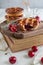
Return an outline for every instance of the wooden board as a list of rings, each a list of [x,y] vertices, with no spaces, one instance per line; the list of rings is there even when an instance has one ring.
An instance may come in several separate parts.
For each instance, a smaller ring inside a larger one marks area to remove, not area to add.
[[[3,35],[12,52],[20,51],[20,50],[28,49],[28,48],[32,47],[33,45],[36,45],[37,46],[37,45],[43,45],[43,23],[40,24],[41,26],[39,26],[39,29],[36,30],[35,31],[28,32],[28,34],[27,35],[24,35],[25,38],[22,39],[16,39],[12,37],[11,38],[9,34],[8,35],[5,35],[6,32],[3,31],[1,28],[1,31]],[[5,23],[4,24],[2,23],[3,26],[5,26]],[[27,36],[29,36],[27,37]],[[26,36],[26,37],[25,36]]]
[[[35,46],[39,45],[43,45],[43,35],[38,35],[36,36],[23,39],[18,39],[20,40],[14,39],[16,38],[9,37],[6,35],[4,35],[4,37],[11,50],[13,52],[15,52],[27,49],[33,46],[33,45],[37,45]]]

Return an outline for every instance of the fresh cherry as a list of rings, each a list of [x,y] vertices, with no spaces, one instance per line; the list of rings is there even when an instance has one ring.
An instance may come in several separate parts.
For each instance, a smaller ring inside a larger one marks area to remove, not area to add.
[[[35,52],[38,50],[37,46],[32,46],[32,51]]]
[[[14,28],[14,32],[17,32],[17,28],[14,27],[13,30]]]
[[[15,25],[9,25],[9,30],[13,32],[17,32],[17,26]]]
[[[17,31],[17,25],[14,25],[14,31]]]
[[[12,26],[12,25],[11,23],[9,26],[9,30]]]
[[[39,21],[40,17],[39,19],[39,16],[34,17]]]
[[[43,56],[40,61],[41,61],[42,64],[43,62]]]
[[[14,28],[12,27],[10,27],[10,31],[14,32]]]
[[[16,63],[16,57],[15,56],[11,56],[9,59],[9,62],[12,64]]]
[[[14,24],[13,26],[16,28],[17,28],[17,25]]]
[[[28,53],[29,58],[30,57],[33,57],[35,55],[33,51],[30,50]]]
[[[12,24],[10,24],[9,27],[12,27]]]

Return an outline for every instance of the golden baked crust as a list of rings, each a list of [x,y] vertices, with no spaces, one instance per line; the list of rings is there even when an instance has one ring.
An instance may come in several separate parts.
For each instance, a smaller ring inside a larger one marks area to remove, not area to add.
[[[34,18],[23,18],[25,19],[18,20],[19,24],[21,28],[21,30],[25,31],[26,29],[25,30],[25,25],[28,25],[28,29],[30,30],[37,29],[39,25],[39,22]]]
[[[10,21],[18,19],[22,17],[22,16],[17,17],[13,16],[11,16],[5,15],[5,18]]]
[[[6,13],[11,14],[19,13],[19,12],[23,11],[23,8],[17,7],[11,7],[13,8],[8,8],[6,9]]]
[[[15,16],[16,17],[23,16],[23,13],[19,12],[17,15],[17,13],[13,14],[6,14],[9,16]]]

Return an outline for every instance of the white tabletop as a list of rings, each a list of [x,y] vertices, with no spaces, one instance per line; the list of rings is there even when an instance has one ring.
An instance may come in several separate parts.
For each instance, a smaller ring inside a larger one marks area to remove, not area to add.
[[[17,62],[13,65],[40,65],[39,60],[41,57],[42,55],[43,57],[43,51],[42,53],[43,47],[43,46],[39,46],[41,47],[38,47],[38,52],[36,52],[34,57],[33,58],[29,58],[28,55],[28,53],[29,49],[18,52],[14,53],[11,52],[9,48],[8,49],[7,51],[3,52],[5,51],[0,51],[0,65],[11,65],[8,60],[10,56],[13,56],[11,55],[16,56],[17,60]],[[0,9],[0,23],[4,20],[5,10],[6,9]],[[43,9],[38,9],[37,15],[39,15],[41,20],[43,20]],[[32,11],[34,10],[31,10],[31,15],[29,14],[31,16],[33,16],[32,13],[33,15]],[[6,52],[7,52],[9,54],[5,55]],[[1,39],[1,35],[0,37]],[[36,15],[36,14],[35,13],[35,15]]]

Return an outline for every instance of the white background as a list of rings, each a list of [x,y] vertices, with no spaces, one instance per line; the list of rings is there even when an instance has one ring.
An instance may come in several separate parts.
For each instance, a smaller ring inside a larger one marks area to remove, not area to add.
[[[21,3],[25,0],[0,0],[0,8],[4,8],[14,6],[19,6],[23,7],[25,6]],[[24,1],[30,2],[30,7],[34,8],[37,7],[35,8],[39,7],[37,8],[43,8],[43,0],[26,0]]]

